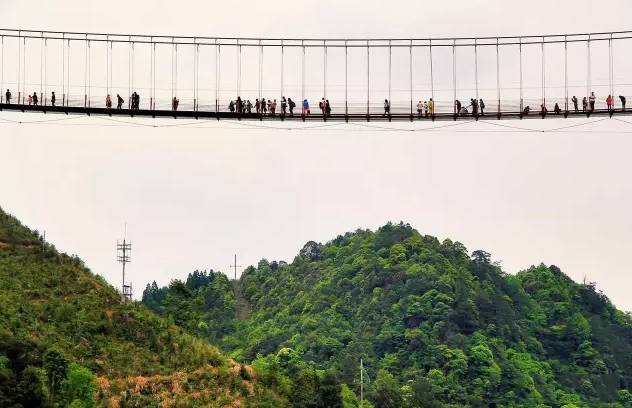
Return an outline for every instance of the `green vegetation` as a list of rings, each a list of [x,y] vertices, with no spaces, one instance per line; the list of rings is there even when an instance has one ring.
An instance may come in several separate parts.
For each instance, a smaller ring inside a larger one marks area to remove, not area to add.
[[[198,339],[167,320],[158,316],[140,303],[122,303],[120,294],[100,277],[91,273],[77,257],[62,254],[12,217],[0,210],[0,407],[58,407],[89,408],[97,406],[117,407],[200,406],[208,407],[241,406],[286,406],[284,400],[267,390],[250,367],[240,365],[223,355],[206,341]],[[211,326],[212,330],[219,331],[220,326]]]
[[[632,407],[632,318],[614,307],[592,284],[576,284],[554,266],[540,265],[514,275],[505,274],[484,250],[469,254],[461,243],[421,235],[406,224],[387,225],[375,232],[362,230],[340,236],[324,245],[309,242],[292,263],[260,261],[257,267],[248,267],[239,281],[230,283],[222,273],[194,272],[185,282],[173,281],[166,289],[151,285],[144,291],[143,302],[159,314],[169,318],[189,332],[215,340],[237,360],[252,363],[261,377],[296,407],[503,407],[608,408]],[[364,363],[364,402],[360,404],[360,358]]]

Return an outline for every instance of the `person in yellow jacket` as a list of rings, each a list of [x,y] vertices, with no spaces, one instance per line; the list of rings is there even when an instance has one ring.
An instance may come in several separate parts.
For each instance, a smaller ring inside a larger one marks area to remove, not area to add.
[[[428,102],[428,110],[430,115],[433,116],[434,116],[434,102],[432,98],[430,98],[430,100]]]

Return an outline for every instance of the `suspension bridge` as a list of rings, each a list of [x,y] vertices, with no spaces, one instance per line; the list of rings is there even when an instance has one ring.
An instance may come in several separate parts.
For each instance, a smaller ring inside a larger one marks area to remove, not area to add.
[[[68,32],[0,29],[0,110],[12,111],[93,115],[222,119],[360,121],[424,121],[472,119],[513,119],[629,115],[625,95],[632,96],[632,31],[573,34],[459,38],[359,39],[309,38],[235,38]]]

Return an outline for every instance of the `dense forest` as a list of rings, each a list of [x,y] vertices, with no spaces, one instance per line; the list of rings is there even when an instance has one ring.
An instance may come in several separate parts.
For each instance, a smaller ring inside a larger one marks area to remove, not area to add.
[[[222,354],[218,349],[155,314],[139,302],[122,303],[120,294],[100,277],[91,273],[79,258],[60,253],[52,246],[0,209],[0,408],[60,407],[85,408],[98,406],[115,408],[134,407],[197,407],[282,407],[287,405],[286,401],[269,390],[251,367],[240,364]]]
[[[406,224],[388,224],[376,231],[362,230],[342,235],[323,245],[309,241],[291,263],[263,260],[255,267],[248,267],[236,283],[219,272],[194,272],[184,281],[174,280],[168,287],[146,286],[142,303],[190,333],[213,341],[238,361],[251,364],[279,395],[286,396],[294,407],[430,407],[563,407],[632,407],[632,318],[619,310],[592,284],[577,284],[555,266],[538,265],[516,274],[507,274],[481,249],[470,254],[461,243],[422,235]],[[360,382],[360,360],[364,367]]]

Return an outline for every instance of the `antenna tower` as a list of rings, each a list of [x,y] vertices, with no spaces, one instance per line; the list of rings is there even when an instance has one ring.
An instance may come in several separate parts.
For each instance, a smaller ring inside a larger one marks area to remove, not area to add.
[[[131,282],[127,285],[125,278],[125,274],[126,264],[131,262],[131,254],[132,244],[124,238],[122,242],[117,241],[117,261],[122,264],[122,295],[123,301],[132,301],[132,286]]]
[[[236,282],[237,280],[237,268],[242,267],[242,266],[237,264],[237,256],[235,253],[234,258],[234,263],[229,267],[234,268],[234,278]]]

